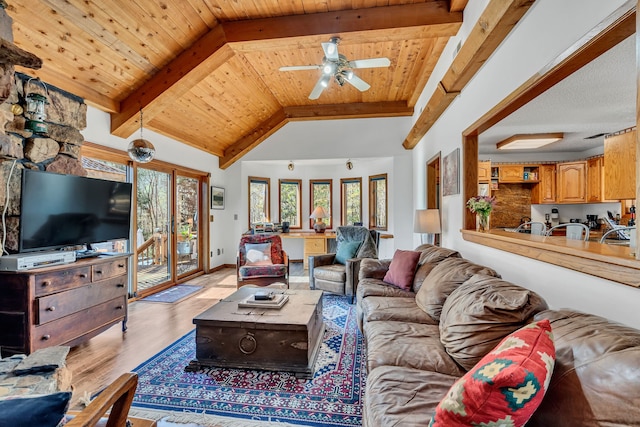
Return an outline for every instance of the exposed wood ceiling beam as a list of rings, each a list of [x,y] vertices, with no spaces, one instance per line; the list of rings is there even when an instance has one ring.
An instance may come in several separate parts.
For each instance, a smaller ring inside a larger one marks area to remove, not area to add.
[[[468,0],[450,0],[450,11],[453,12],[462,12],[466,6],[468,2]]]
[[[409,107],[405,101],[400,101],[396,102],[357,103],[349,104],[341,104],[285,107],[284,110],[285,116],[291,121],[321,120],[340,119],[389,117],[410,116],[414,113],[413,107]]]
[[[295,37],[378,30],[400,28],[428,26],[442,24],[462,23],[462,14],[458,12],[450,13],[448,7],[448,2],[439,0],[425,3],[401,5],[320,13],[228,22],[222,24],[227,38],[230,43],[237,42],[255,42],[263,40],[280,39],[287,39]]]
[[[456,31],[462,21],[462,12],[449,13],[447,0],[439,0],[434,2],[343,11],[250,20],[226,22],[217,26],[209,32],[121,102],[119,112],[112,114],[111,132],[115,135],[125,138],[130,136],[137,128],[138,113],[142,108],[148,121],[167,108],[175,97],[186,92],[234,54],[229,43],[239,43],[245,46],[254,43],[264,45],[265,39],[270,42],[288,40],[292,37],[377,30],[404,27],[435,26],[437,31],[451,35]]]
[[[380,102],[378,103],[336,104],[331,105],[286,107],[280,110],[267,120],[262,123],[252,132],[225,150],[224,156],[220,160],[219,167],[224,170],[254,148],[271,135],[290,121],[305,121],[309,120],[388,117],[411,116],[414,108],[408,106],[406,102]]]
[[[466,85],[531,6],[535,0],[510,0],[498,2],[490,2],[485,9],[435,91],[410,131],[403,144],[406,149],[413,149],[445,110],[452,103],[456,96]]]
[[[149,80],[137,89],[122,102],[119,114],[111,114],[111,134],[125,138],[129,137],[138,127],[137,121],[138,113],[142,108],[148,121],[170,106],[172,101],[185,93],[202,80],[214,69],[225,63],[235,53],[227,44],[222,27],[217,26],[184,51]]]

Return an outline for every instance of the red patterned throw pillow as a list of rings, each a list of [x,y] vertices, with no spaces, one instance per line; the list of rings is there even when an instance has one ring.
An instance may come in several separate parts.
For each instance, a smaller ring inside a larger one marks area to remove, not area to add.
[[[542,401],[552,375],[555,362],[555,349],[550,324],[547,319],[528,325],[512,333],[503,339],[500,344],[484,357],[469,371],[452,386],[445,397],[438,405],[428,426],[432,427],[493,426],[509,427],[524,426]]]

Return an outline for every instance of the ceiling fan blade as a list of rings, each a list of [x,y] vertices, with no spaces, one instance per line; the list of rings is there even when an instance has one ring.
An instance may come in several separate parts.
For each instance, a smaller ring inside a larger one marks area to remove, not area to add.
[[[279,68],[279,71],[291,71],[310,70],[316,70],[321,68],[323,66],[319,65],[310,65],[306,66],[284,66]]]
[[[352,68],[373,68],[386,67],[390,66],[390,60],[385,57],[380,58],[376,58],[357,60],[349,61],[349,66]]]
[[[323,42],[322,45],[323,50],[327,59],[337,61],[339,58],[337,43],[333,42]]]
[[[312,100],[318,99],[320,95],[326,87],[326,79],[324,75],[320,77],[313,89],[308,98]]]
[[[346,81],[361,91],[365,91],[369,89],[370,85],[366,82],[354,74],[350,79],[345,79]]]

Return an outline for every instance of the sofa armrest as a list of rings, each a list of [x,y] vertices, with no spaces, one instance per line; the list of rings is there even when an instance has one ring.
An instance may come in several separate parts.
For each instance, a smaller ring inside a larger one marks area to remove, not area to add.
[[[314,270],[315,267],[334,264],[336,253],[329,253],[331,254],[326,254],[310,256],[308,258],[309,283],[311,291],[315,289]]]
[[[365,258],[355,258],[346,260],[346,273],[345,294],[352,297],[355,296],[356,291],[359,278],[359,271],[361,263]]]
[[[358,275],[358,280],[362,280],[368,278],[378,279],[382,280],[389,268],[392,259],[381,259],[363,258],[359,266]]]

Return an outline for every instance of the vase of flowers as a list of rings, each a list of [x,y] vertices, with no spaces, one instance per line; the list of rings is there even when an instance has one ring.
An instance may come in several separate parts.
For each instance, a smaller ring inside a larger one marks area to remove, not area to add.
[[[476,213],[478,220],[478,225],[479,231],[488,231],[489,227],[488,222],[490,213],[495,205],[495,197],[487,196],[474,196],[469,199],[466,204],[468,208],[472,213]]]

